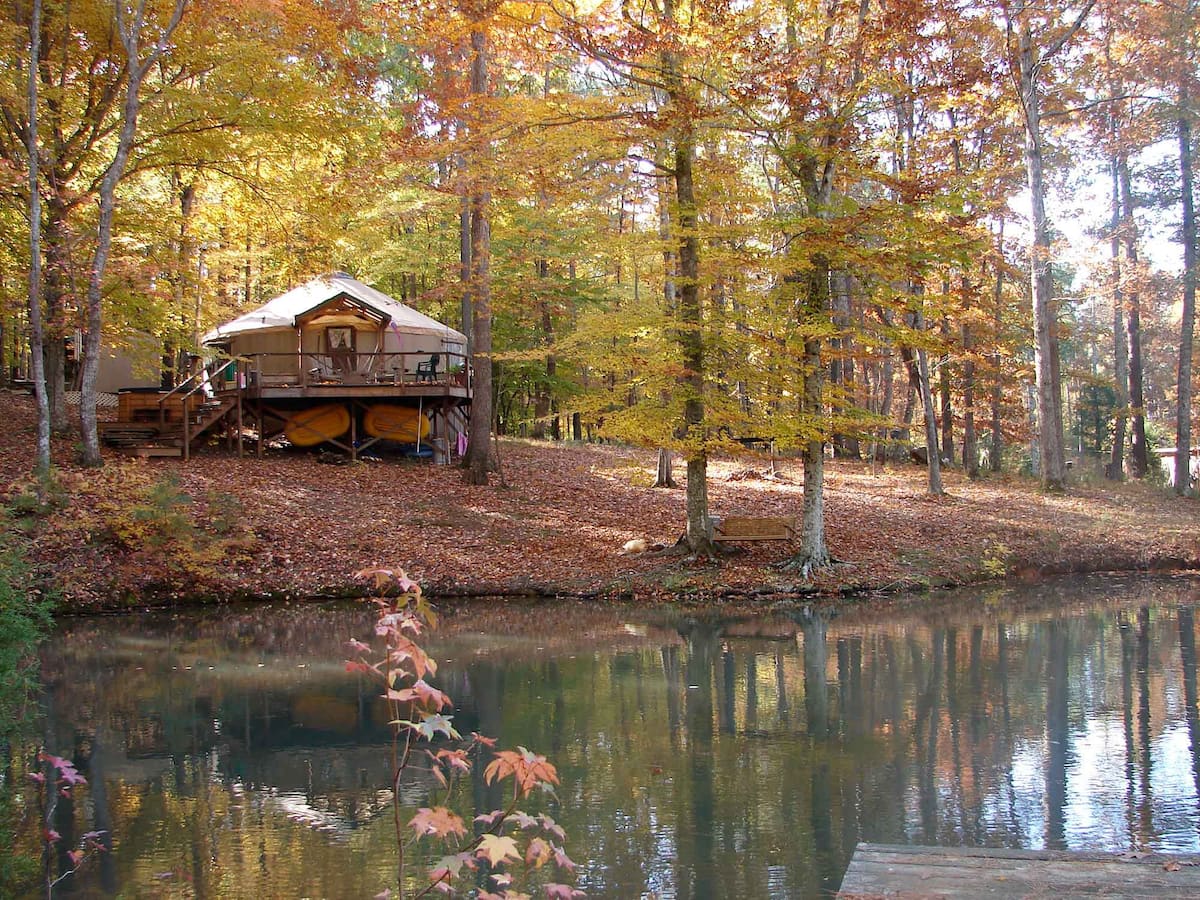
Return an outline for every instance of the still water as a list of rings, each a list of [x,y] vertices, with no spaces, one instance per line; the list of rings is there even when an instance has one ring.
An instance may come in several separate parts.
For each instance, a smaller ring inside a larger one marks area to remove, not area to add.
[[[1036,587],[955,593],[868,609],[764,611],[703,615],[671,610],[575,603],[540,605],[495,601],[449,609],[431,646],[441,665],[436,683],[456,699],[455,725],[548,755],[558,766],[563,785],[548,810],[566,828],[579,886],[595,898],[817,897],[836,891],[857,841],[1038,848],[1200,851],[1200,722],[1197,703],[1196,618],[1200,581],[1185,578],[1083,579]],[[56,825],[66,838],[97,828],[112,832],[114,850],[73,876],[75,897],[371,898],[387,885],[393,868],[387,716],[374,686],[344,671],[345,640],[370,635],[371,612],[362,604],[237,607],[67,621],[44,651],[45,735],[51,750],[74,758],[90,785],[59,810]],[[462,799],[466,814],[502,803],[477,784]],[[417,780],[401,792],[414,808],[424,803],[428,785]]]

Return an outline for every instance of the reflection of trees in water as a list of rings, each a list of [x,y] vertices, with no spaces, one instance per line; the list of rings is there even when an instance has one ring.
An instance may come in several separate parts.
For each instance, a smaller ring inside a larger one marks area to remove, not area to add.
[[[569,828],[574,855],[587,860],[589,891],[603,897],[667,891],[678,896],[801,896],[836,886],[857,840],[1080,846],[1069,809],[1091,803],[1091,815],[1125,826],[1131,842],[1152,844],[1184,814],[1197,818],[1194,802],[1171,822],[1155,806],[1151,790],[1184,777],[1193,793],[1200,781],[1193,612],[1137,602],[1008,618],[987,605],[873,621],[819,614],[669,618],[655,611],[629,629],[630,612],[588,618],[572,608],[567,636],[510,634],[493,612],[494,634],[461,633],[438,639],[439,682],[457,699],[456,724],[551,754],[565,782],[551,813]],[[165,619],[138,636],[138,653],[121,645],[133,629],[119,623],[82,624],[49,650],[47,696],[73,716],[54,725],[58,747],[99,747],[88,761],[108,790],[95,815],[109,815],[124,846],[163,831],[177,842],[180,864],[198,884],[231,866],[249,880],[276,878],[285,858],[277,844],[300,840],[317,861],[336,870],[353,864],[318,840],[271,834],[286,818],[274,797],[293,796],[320,822],[356,822],[372,834],[373,798],[386,779],[385,731],[370,689],[337,670],[341,639],[354,629],[354,618],[287,610],[287,638],[270,637],[271,617],[253,624],[235,616],[227,632],[216,617]],[[1116,774],[1114,798],[1082,796],[1075,776],[1083,735],[1105,723],[1124,739],[1124,760],[1104,762]],[[1186,772],[1168,772],[1155,744],[1173,723],[1187,732],[1193,752]],[[263,844],[255,852],[223,833],[219,822],[235,822]],[[127,889],[133,875],[127,857],[114,853],[115,883]],[[492,809],[499,799],[477,786],[468,801],[477,812]],[[321,633],[305,637],[296,622],[307,621]],[[1015,778],[1013,756],[1031,763]]]
[[[1178,611],[1178,622],[1181,664],[1185,705],[1185,712],[1192,763],[1193,782],[1197,796],[1200,796],[1200,698],[1197,693],[1197,664],[1194,617],[1194,610],[1190,607],[1181,607]]]

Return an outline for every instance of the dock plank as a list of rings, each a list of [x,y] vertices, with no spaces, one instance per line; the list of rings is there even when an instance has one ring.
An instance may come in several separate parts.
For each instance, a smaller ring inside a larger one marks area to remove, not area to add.
[[[838,896],[844,900],[912,900],[916,898],[1061,898],[1084,897],[1127,898],[1200,898],[1200,856],[1015,850],[999,848],[954,848],[860,843],[855,850]]]

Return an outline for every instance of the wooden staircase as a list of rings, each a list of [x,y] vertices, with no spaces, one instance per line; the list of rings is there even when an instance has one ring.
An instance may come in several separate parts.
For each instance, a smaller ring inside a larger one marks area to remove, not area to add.
[[[237,398],[230,398],[207,400],[190,408],[186,432],[189,452],[185,454],[185,430],[183,422],[123,421],[100,423],[101,438],[106,444],[138,457],[183,457],[200,443],[214,427],[224,422],[237,407]]]

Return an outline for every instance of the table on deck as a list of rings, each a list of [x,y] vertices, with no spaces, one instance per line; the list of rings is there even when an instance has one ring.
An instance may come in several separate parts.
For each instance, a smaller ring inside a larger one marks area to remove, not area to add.
[[[844,900],[938,898],[1061,898],[1084,897],[1127,898],[1200,898],[1200,856],[1043,851],[990,848],[933,847],[860,843],[855,850],[838,896]]]

